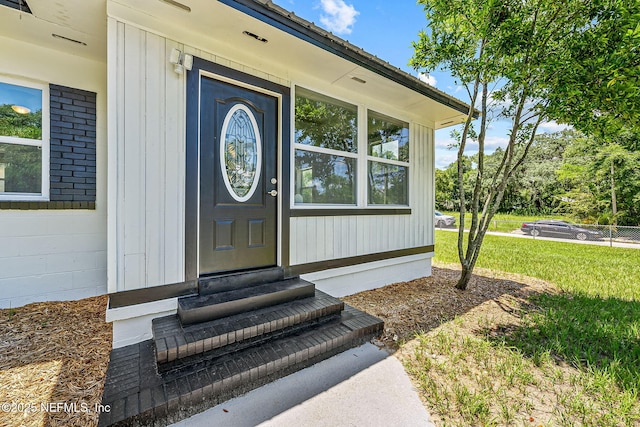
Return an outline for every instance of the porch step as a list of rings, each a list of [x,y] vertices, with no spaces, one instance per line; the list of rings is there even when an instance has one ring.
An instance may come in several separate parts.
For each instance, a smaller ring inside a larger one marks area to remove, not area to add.
[[[157,373],[153,341],[149,340],[112,351],[103,397],[103,405],[109,405],[111,410],[100,414],[99,426],[164,425],[178,421],[234,397],[318,362],[347,349],[362,344],[382,332],[383,323],[378,319],[346,305],[344,310],[339,318],[316,327],[278,338],[220,357],[202,357],[191,364],[189,369],[180,369],[162,374]]]
[[[183,325],[208,321],[251,311],[262,308],[295,300],[315,296],[315,285],[311,283],[298,278],[294,278],[270,283],[201,296],[182,298],[178,300],[178,315]]]
[[[280,267],[267,268],[247,271],[228,273],[205,277],[200,278],[198,286],[200,295],[206,295],[223,292],[274,282],[280,281],[284,279],[284,269]]]
[[[332,319],[332,316],[338,316],[344,307],[343,302],[316,289],[314,297],[310,297],[206,322],[183,326],[177,315],[153,319],[152,325],[155,354],[160,370],[166,370],[175,367],[170,362],[195,356],[200,354],[219,350],[217,353],[233,351],[252,345],[256,345],[277,335],[286,333]]]

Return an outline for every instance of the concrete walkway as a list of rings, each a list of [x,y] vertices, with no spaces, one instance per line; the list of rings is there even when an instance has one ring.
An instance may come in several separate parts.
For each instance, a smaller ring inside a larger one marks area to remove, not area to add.
[[[365,344],[257,389],[173,425],[175,427],[251,427],[255,426],[268,427],[375,427],[412,426],[435,427],[398,359],[371,344]]]

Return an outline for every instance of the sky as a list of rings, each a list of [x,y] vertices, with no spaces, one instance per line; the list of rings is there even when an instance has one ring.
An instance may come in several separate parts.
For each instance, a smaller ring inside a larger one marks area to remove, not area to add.
[[[448,73],[435,71],[428,75],[421,75],[407,64],[413,54],[412,41],[417,41],[419,32],[428,26],[422,7],[412,0],[273,0],[276,4],[317,25],[403,70],[422,79],[431,85],[465,102],[469,102],[466,92],[456,85],[454,80]],[[436,131],[436,167],[442,169],[456,161],[456,151],[447,148],[454,141],[448,136],[453,127]],[[489,153],[498,147],[505,147],[507,140],[507,123],[494,122],[489,127],[485,144]],[[566,128],[553,122],[541,125],[542,132],[554,132]],[[472,147],[468,154],[474,153]]]

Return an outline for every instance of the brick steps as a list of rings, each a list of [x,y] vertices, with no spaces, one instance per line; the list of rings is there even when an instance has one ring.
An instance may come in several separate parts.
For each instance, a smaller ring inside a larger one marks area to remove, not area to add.
[[[184,313],[192,311],[184,318],[177,314],[153,320],[153,339],[112,351],[103,396],[103,405],[109,405],[111,410],[100,414],[99,426],[139,426],[165,425],[185,418],[365,342],[383,331],[383,322],[315,289],[314,285],[297,278],[256,284],[255,274],[249,283],[242,277],[224,277],[213,289],[219,292],[180,299]],[[280,272],[267,271],[267,277],[279,276]],[[224,289],[239,284],[244,287],[236,289]]]
[[[327,317],[339,315],[345,305],[340,300],[316,290],[313,297],[297,300],[244,313],[207,322],[183,326],[176,315],[153,319],[153,331],[156,359],[159,365],[211,351],[227,346],[234,345],[238,349],[269,339],[275,335],[316,323]]]

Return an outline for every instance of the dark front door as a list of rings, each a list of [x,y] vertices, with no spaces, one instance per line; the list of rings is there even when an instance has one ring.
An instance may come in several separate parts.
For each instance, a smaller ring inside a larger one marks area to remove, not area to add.
[[[272,266],[276,264],[277,227],[277,173],[276,152],[278,128],[278,98],[205,77],[201,78],[200,129],[200,207],[199,258],[200,275],[235,270]]]

